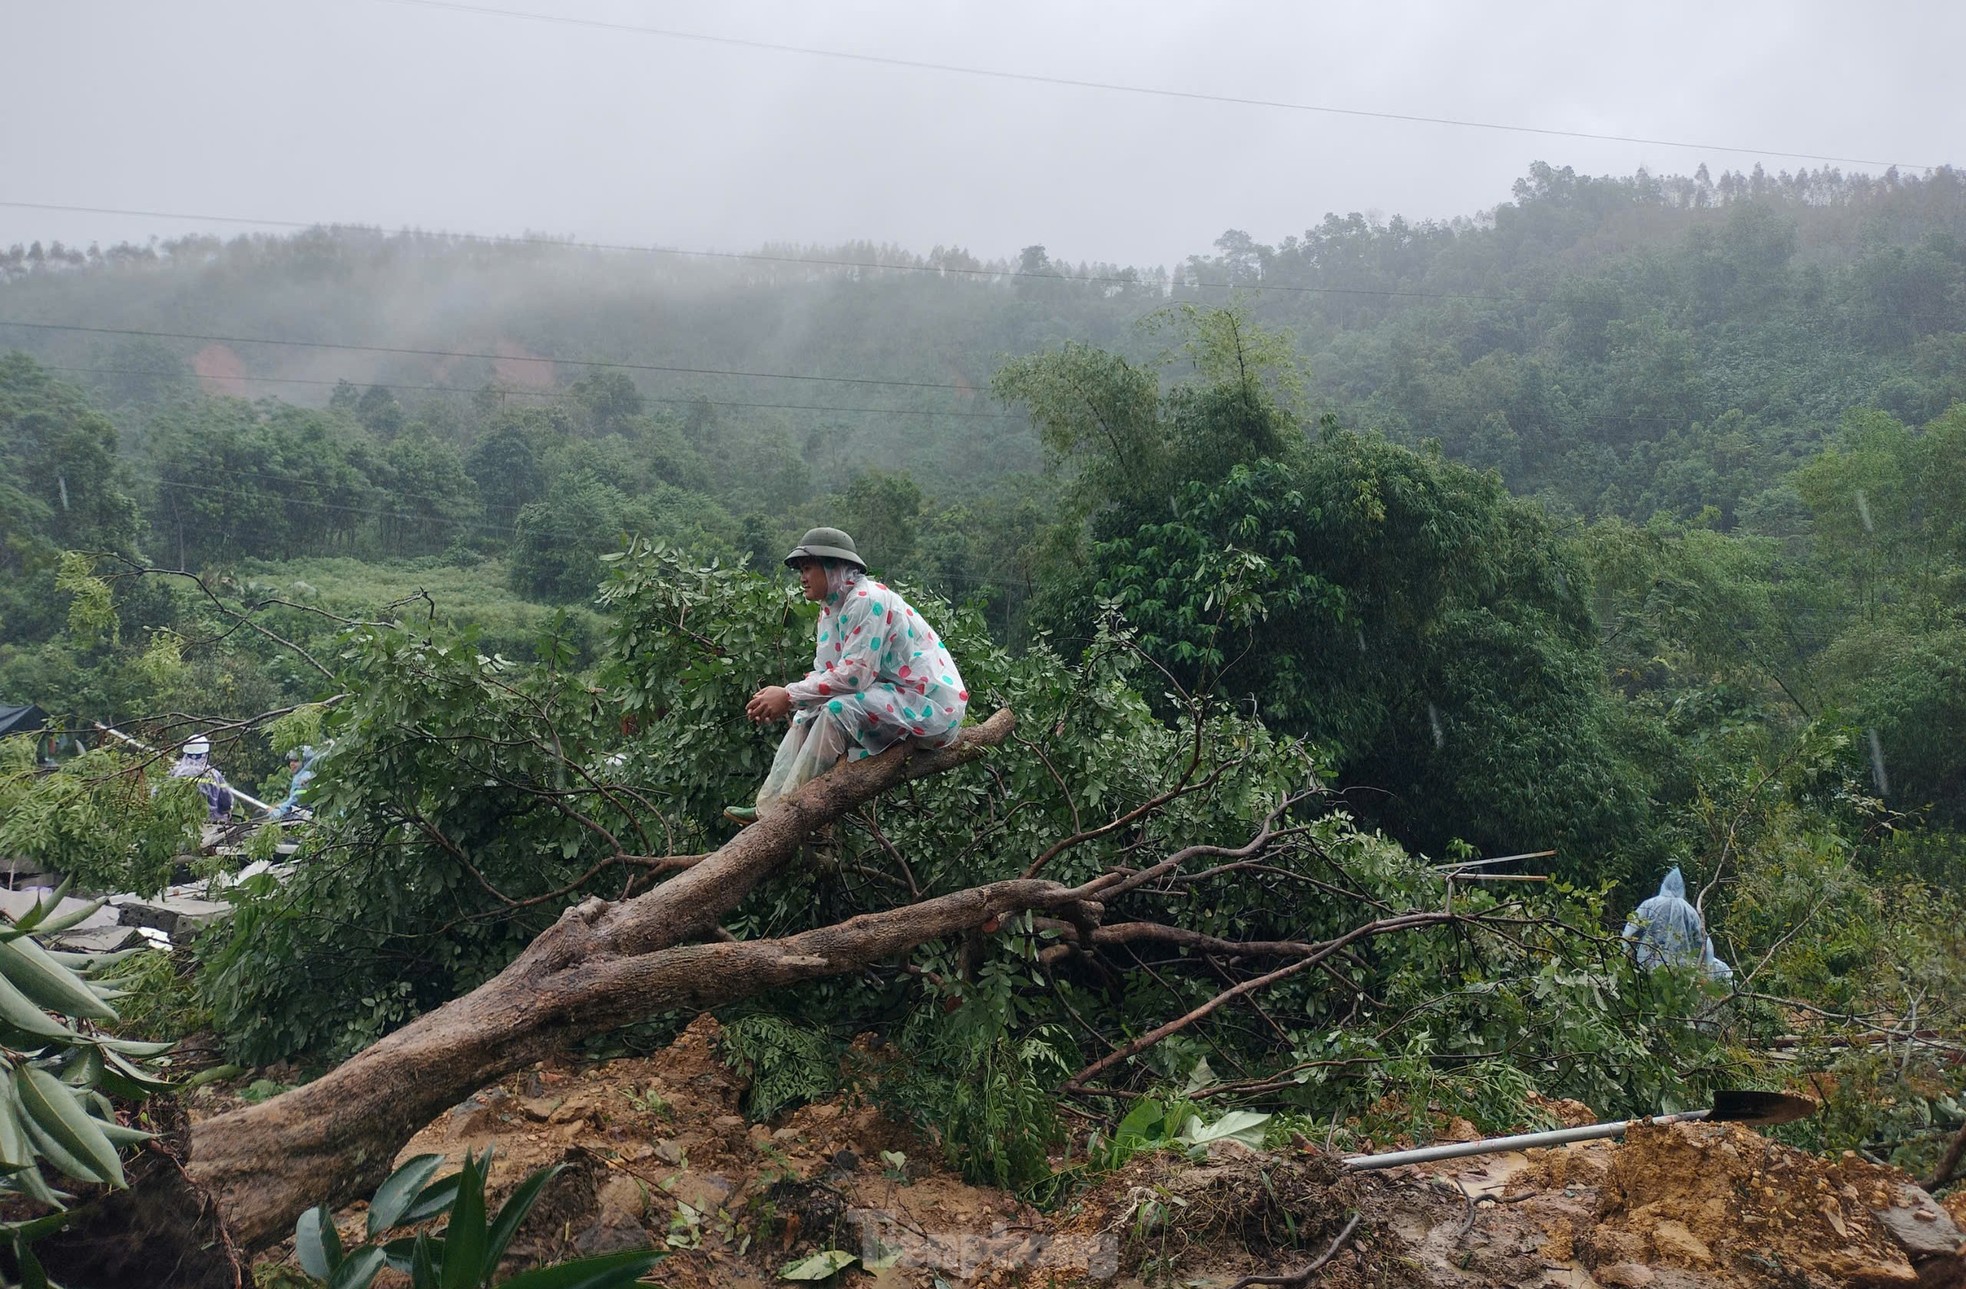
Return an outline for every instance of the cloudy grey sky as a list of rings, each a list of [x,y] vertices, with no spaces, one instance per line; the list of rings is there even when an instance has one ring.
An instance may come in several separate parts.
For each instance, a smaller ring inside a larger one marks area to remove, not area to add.
[[[515,235],[529,231],[600,241],[742,251],[768,241],[958,244],[987,257],[1043,242],[1060,258],[1163,265],[1204,249],[1229,226],[1274,242],[1335,210],[1438,218],[1493,207],[1534,159],[1598,173],[1813,164],[1744,152],[1605,142],[1078,88],[783,52],[397,0],[7,0],[0,96],[0,200]],[[1966,117],[1957,77],[1966,4],[1727,1],[1692,3],[1181,3],[707,3],[700,0],[486,0],[482,7],[1033,75],[1386,112],[1924,165],[1956,163]],[[0,245],[40,238],[82,244],[243,227],[0,206]]]

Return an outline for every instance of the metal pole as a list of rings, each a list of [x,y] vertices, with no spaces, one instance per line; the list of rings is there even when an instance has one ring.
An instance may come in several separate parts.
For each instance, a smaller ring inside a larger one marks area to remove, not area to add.
[[[95,728],[127,745],[140,751],[154,755],[159,755],[156,749],[120,731],[99,722],[94,722]],[[228,781],[225,785],[236,799],[264,813],[271,813],[272,808],[266,803],[234,786]]]
[[[1703,1120],[1712,1113],[1708,1109],[1643,1118],[1434,1146],[1384,1154],[1349,1156],[1341,1162],[1348,1171],[1374,1170],[1481,1154],[1523,1150],[1619,1136],[1635,1123],[1665,1124]]]

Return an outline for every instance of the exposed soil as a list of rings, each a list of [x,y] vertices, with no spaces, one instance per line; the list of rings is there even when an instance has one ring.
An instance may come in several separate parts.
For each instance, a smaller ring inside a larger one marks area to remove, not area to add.
[[[194,356],[191,363],[203,393],[251,398],[252,394],[246,378],[247,369],[238,353],[227,345],[215,343],[202,347]]]
[[[676,1288],[775,1285],[784,1266],[820,1250],[840,1249],[864,1259],[831,1283],[885,1289],[901,1286],[1231,1286],[1245,1276],[1289,1277],[1326,1251],[1356,1213],[1360,1222],[1310,1284],[1331,1289],[1434,1286],[1656,1286],[1660,1289],[1966,1285],[1955,1217],[1966,1216],[1966,1198],[1933,1201],[1901,1174],[1851,1158],[1825,1161],[1732,1126],[1687,1124],[1634,1128],[1623,1143],[1600,1142],[1360,1174],[1307,1144],[1275,1155],[1219,1142],[1201,1160],[1170,1152],[1139,1157],[1045,1214],[1001,1192],[965,1185],[934,1147],[855,1097],[802,1107],[775,1124],[748,1124],[740,1110],[745,1082],[722,1061],[715,1020],[702,1016],[657,1056],[533,1070],[482,1090],[415,1137],[403,1155],[494,1150],[493,1201],[539,1166],[567,1164],[512,1247],[513,1266],[628,1247],[669,1247],[655,1281]],[[1564,1124],[1592,1122],[1588,1106],[1552,1101],[1539,1108]],[[346,1236],[360,1238],[361,1208],[340,1215]]]

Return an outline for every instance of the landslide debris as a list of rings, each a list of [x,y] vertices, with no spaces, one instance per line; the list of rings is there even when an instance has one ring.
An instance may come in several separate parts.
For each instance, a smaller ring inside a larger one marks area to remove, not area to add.
[[[744,1078],[723,1061],[718,1023],[703,1015],[655,1056],[533,1069],[485,1088],[422,1130],[402,1155],[495,1151],[493,1204],[538,1166],[567,1164],[513,1244],[509,1268],[651,1244],[670,1251],[656,1278],[672,1289],[778,1286],[784,1266],[823,1250],[840,1249],[859,1260],[828,1283],[853,1289],[948,1286],[1163,1286],[1224,1289],[1246,1276],[1290,1276],[1327,1250],[1355,1213],[1360,1223],[1312,1282],[1319,1289],[1653,1286],[1657,1289],[1808,1289],[1865,1285],[1966,1289],[1958,1218],[1966,1215],[1966,1191],[1935,1202],[1901,1173],[1848,1156],[1828,1161],[1729,1125],[1636,1126],[1626,1138],[1355,1175],[1310,1145],[1273,1153],[1217,1141],[1202,1159],[1171,1151],[1139,1156],[1043,1213],[1007,1194],[965,1184],[934,1146],[855,1095],[804,1106],[768,1125],[743,1118]],[[1544,1103],[1543,1112],[1571,1124],[1595,1118],[1576,1102]],[[360,1238],[361,1207],[339,1215],[346,1237]]]

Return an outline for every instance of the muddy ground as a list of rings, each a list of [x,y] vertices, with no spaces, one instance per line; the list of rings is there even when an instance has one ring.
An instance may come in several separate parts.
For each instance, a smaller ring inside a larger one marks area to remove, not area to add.
[[[1345,1236],[1339,1249],[1308,1283],[1317,1286],[1656,1286],[1660,1289],[1838,1289],[1843,1286],[1966,1286],[1960,1223],[1966,1223],[1966,1193],[1935,1202],[1902,1174],[1849,1157],[1824,1161],[1727,1124],[1635,1128],[1622,1143],[1601,1142],[1355,1174],[1307,1143],[1273,1154],[1220,1142],[1202,1159],[1164,1152],[1137,1158],[1044,1214],[1004,1193],[965,1184],[934,1147],[853,1097],[801,1107],[774,1124],[748,1124],[740,1109],[745,1083],[722,1061],[715,1020],[703,1016],[657,1056],[532,1070],[482,1090],[418,1134],[403,1155],[496,1151],[492,1190],[503,1193],[541,1165],[566,1164],[514,1244],[512,1265],[649,1245],[669,1249],[652,1282],[679,1288],[781,1285],[780,1271],[817,1252],[839,1249],[857,1259],[830,1283],[876,1289],[910,1286],[1233,1286],[1246,1277],[1292,1277]],[[360,1238],[361,1208],[340,1215],[346,1236]],[[1588,1123],[1588,1108],[1555,1102],[1560,1117]]]

